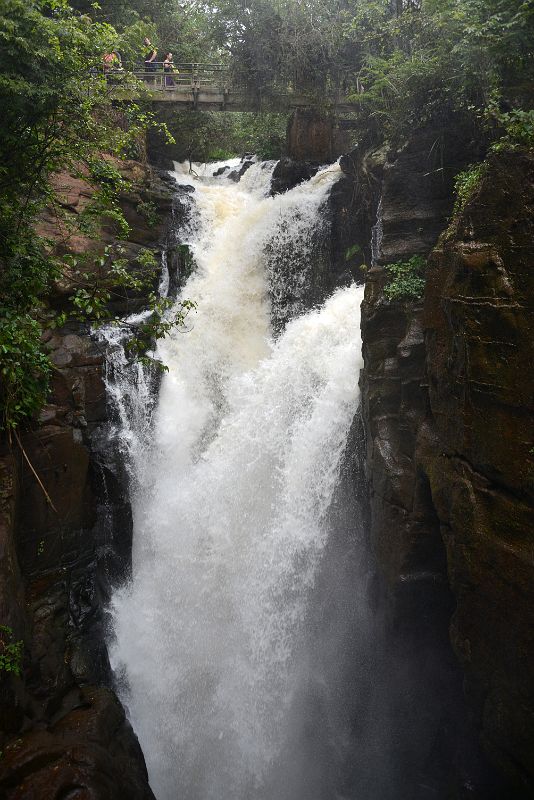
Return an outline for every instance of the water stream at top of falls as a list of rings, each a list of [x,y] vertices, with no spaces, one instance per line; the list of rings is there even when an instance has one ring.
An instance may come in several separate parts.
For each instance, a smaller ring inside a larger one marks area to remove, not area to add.
[[[269,256],[286,242],[298,242],[300,263],[307,261],[313,229],[321,225],[320,210],[340,171],[337,164],[322,170],[309,181],[280,196],[268,197],[272,166],[257,163],[237,182],[210,174],[195,178],[177,166],[177,182],[194,185],[191,220],[179,237],[190,246],[197,268],[179,295],[199,304],[185,331],[176,331],[158,345],[158,355],[167,366],[152,419],[139,413],[146,397],[124,404],[124,397],[147,390],[144,381],[117,372],[113,385],[131,458],[134,529],[132,581],[115,592],[111,606],[114,636],[110,655],[122,697],[146,758],[151,784],[158,800],[274,800],[284,796],[278,775],[290,773],[286,761],[306,763],[306,734],[294,733],[310,659],[307,644],[308,620],[321,559],[333,530],[329,510],[337,487],[343,454],[358,402],[358,377],[361,364],[360,307],[363,289],[353,286],[338,290],[321,307],[296,316],[275,339],[270,327]],[[285,791],[290,800],[312,800],[313,794],[294,778],[294,787]]]

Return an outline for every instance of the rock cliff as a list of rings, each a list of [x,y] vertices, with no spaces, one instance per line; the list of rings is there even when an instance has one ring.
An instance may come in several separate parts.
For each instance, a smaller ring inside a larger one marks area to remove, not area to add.
[[[513,781],[516,791],[531,797],[534,787],[534,689],[531,666],[534,658],[534,631],[531,619],[534,602],[534,561],[531,538],[534,531],[534,378],[531,367],[534,355],[534,155],[512,154],[492,157],[480,187],[432,253],[423,314],[431,421],[417,433],[416,456],[428,476],[432,498],[447,552],[448,573],[456,604],[451,626],[452,643],[466,674],[466,692],[477,714],[485,749]]]
[[[107,403],[103,375],[105,353],[90,336],[86,326],[71,322],[62,329],[46,333],[45,341],[55,367],[49,399],[33,429],[22,434],[0,453],[2,492],[0,496],[0,613],[16,640],[24,640],[23,672],[21,678],[0,674],[0,705],[2,709],[0,783],[2,796],[14,800],[75,797],[145,800],[153,799],[138,741],[113,691],[105,641],[105,606],[111,586],[129,573],[131,553],[131,517],[125,494],[122,466],[106,446],[110,410]],[[120,167],[132,185],[120,200],[131,229],[126,254],[133,269],[142,247],[162,248],[167,239],[168,221],[173,210],[173,194],[160,176],[135,161]],[[83,181],[64,174],[57,178],[68,212],[75,215],[90,200],[91,188]],[[80,237],[68,243],[69,252],[83,252],[113,241],[114,231],[104,229],[99,243]],[[143,301],[134,295],[125,295],[115,302],[117,312],[137,309]],[[43,217],[42,229],[64,247],[57,221]],[[72,289],[68,280],[59,285],[51,301],[61,308]],[[158,222],[151,223],[142,212],[148,202],[156,209]],[[176,270],[181,255],[178,250],[169,261]],[[34,477],[36,472],[46,491],[48,498]]]
[[[406,624],[408,612],[418,625],[426,618],[434,629],[450,625],[450,639],[463,670],[465,691],[472,714],[460,728],[473,725],[498,775],[478,785],[479,797],[530,797],[534,787],[533,752],[534,694],[529,666],[534,655],[531,617],[534,598],[531,536],[534,529],[532,404],[534,389],[531,373],[534,305],[533,264],[534,160],[531,155],[513,153],[493,156],[478,190],[441,236],[430,257],[424,298],[419,302],[388,301],[384,296],[385,271],[378,263],[368,275],[362,322],[365,366],[361,380],[367,438],[367,471],[370,489],[370,539],[385,586],[392,627]],[[415,141],[387,165],[383,173],[381,263],[387,263],[415,253],[428,254],[452,211],[450,185],[432,177],[421,162],[421,141]],[[448,170],[459,172],[467,150],[459,145],[444,162]]]

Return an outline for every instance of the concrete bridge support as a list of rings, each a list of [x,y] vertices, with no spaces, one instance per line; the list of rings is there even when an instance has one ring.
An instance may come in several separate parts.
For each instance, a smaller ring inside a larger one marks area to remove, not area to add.
[[[317,163],[328,163],[350,149],[347,132],[340,129],[331,116],[324,115],[314,109],[308,108],[300,108],[295,110],[288,121],[287,134],[287,155],[297,161],[309,161]]]

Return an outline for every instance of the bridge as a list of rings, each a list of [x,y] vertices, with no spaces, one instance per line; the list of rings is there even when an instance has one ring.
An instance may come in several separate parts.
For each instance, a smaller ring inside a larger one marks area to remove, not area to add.
[[[127,71],[146,84],[155,103],[170,104],[182,108],[228,111],[287,111],[299,108],[307,108],[313,105],[312,96],[302,91],[275,90],[263,95],[254,91],[242,80],[237,79],[227,67],[221,64],[181,63],[173,64],[173,70],[165,71],[163,62],[154,62],[149,66],[134,66]],[[338,118],[349,114],[357,109],[357,105],[347,99],[345,92],[338,88],[331,88],[326,93],[329,105]],[[106,73],[110,82],[117,78],[120,71],[112,70]]]

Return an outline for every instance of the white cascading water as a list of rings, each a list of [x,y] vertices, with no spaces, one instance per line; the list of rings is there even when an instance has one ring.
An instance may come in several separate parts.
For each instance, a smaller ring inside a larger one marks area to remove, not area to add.
[[[281,759],[292,728],[291,716],[302,673],[301,657],[307,610],[328,532],[328,510],[338,482],[341,459],[358,401],[358,377],[361,364],[360,309],[362,289],[354,286],[337,291],[323,306],[291,321],[275,341],[271,335],[267,243],[276,240],[277,227],[306,247],[307,236],[319,222],[319,209],[340,172],[337,165],[321,170],[313,179],[278,197],[267,196],[272,167],[255,163],[237,185],[225,178],[192,178],[179,168],[176,180],[195,185],[195,220],[181,237],[190,245],[197,267],[181,294],[199,304],[185,331],[176,331],[158,346],[158,355],[170,369],[163,377],[158,405],[147,437],[147,418],[127,421],[123,397],[135,391],[124,371],[113,377],[133,468],[134,553],[132,582],[115,593],[112,605],[114,636],[111,657],[125,703],[144,752],[157,800],[278,800],[272,773]]]

